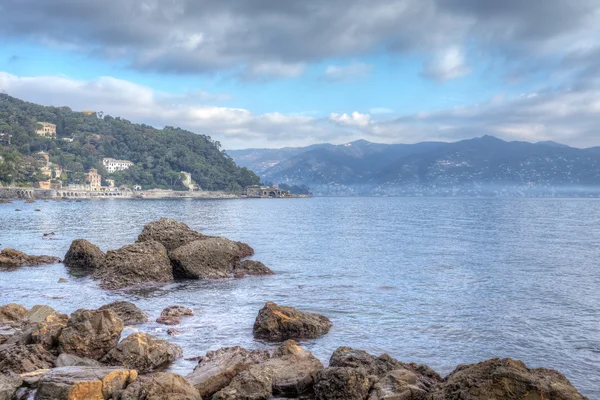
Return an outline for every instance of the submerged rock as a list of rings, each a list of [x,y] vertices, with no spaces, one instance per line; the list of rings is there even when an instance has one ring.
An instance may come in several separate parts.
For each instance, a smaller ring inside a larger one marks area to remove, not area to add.
[[[70,247],[64,258],[64,263],[67,267],[84,271],[93,271],[102,266],[105,260],[105,254],[101,251],[99,247],[91,243],[84,239],[77,239],[72,242]]]
[[[148,322],[149,318],[147,314],[140,309],[134,304],[130,302],[124,301],[118,301],[103,306],[98,309],[101,310],[109,309],[115,312],[125,325],[131,325],[142,324]]]
[[[181,321],[181,317],[192,316],[193,314],[193,310],[189,308],[183,306],[173,305],[165,308],[161,313],[160,317],[155,322],[165,325],[178,325]]]
[[[123,392],[120,398],[122,400],[202,400],[201,396],[195,388],[183,377],[174,373],[161,372],[146,376],[140,377]]]
[[[520,399],[535,400],[581,400],[586,399],[570,383],[565,376],[556,371],[542,368],[529,370],[523,362],[510,359],[501,359],[497,358],[475,364],[458,366],[433,393],[431,400],[459,399],[472,400]]]
[[[257,338],[276,341],[288,339],[309,338],[315,338],[326,334],[332,326],[331,322],[327,317],[317,314],[299,311],[291,307],[280,306],[272,302],[268,302],[259,312],[253,327],[254,336]]]
[[[27,266],[36,266],[60,263],[61,259],[57,257],[49,256],[34,256],[12,249],[3,249],[0,253],[0,270],[9,270]]]
[[[80,309],[73,313],[66,327],[62,329],[59,339],[59,351],[62,353],[67,353],[76,355],[80,357],[98,360],[105,356],[110,350],[116,346],[119,341],[124,326],[120,318],[111,310],[90,310]]]
[[[229,347],[207,352],[205,356],[201,358],[193,372],[186,377],[200,393],[203,398],[209,398],[215,393],[228,385],[236,375],[252,366],[269,360],[269,353],[264,350],[258,350],[250,351],[238,346],[234,347]]]
[[[183,353],[181,347],[167,341],[145,333],[134,333],[123,340],[102,359],[102,362],[113,365],[121,365],[127,368],[136,370],[141,373],[147,373],[169,364],[182,357]]]
[[[18,374],[36,371],[36,370],[53,368],[55,357],[42,346],[37,343],[32,345],[16,345],[0,346],[0,371],[5,372],[11,371]]]
[[[273,271],[267,267],[261,262],[253,260],[245,260],[240,262],[235,265],[233,273],[235,278],[241,278],[247,275],[274,275]]]
[[[167,255],[167,251],[163,245],[154,241],[149,241],[125,246],[120,249],[107,252],[104,264],[96,270],[95,277],[101,280],[101,287],[105,289],[120,289],[146,283],[161,283],[168,282],[173,280],[173,273],[170,261]]]
[[[35,400],[82,400],[84,399],[97,400],[119,399],[124,389],[137,379],[137,372],[133,370],[105,367],[63,367],[53,369],[42,377],[38,384],[38,389]]]
[[[207,239],[193,242],[178,248],[170,253],[171,260],[173,264],[173,272],[175,277],[183,279],[213,279],[230,277],[233,271],[235,265],[240,259],[238,245],[234,242],[224,238],[209,238]]]
[[[142,232],[138,237],[137,241],[138,243],[142,242],[155,241],[160,243],[170,252],[180,247],[195,241],[208,238],[209,237],[193,230],[186,224],[172,219],[162,218],[158,221],[151,222],[145,225]]]

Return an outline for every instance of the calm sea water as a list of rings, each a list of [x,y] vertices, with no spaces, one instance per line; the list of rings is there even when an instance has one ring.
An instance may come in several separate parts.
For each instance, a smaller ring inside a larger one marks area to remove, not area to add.
[[[63,264],[0,273],[0,303],[16,302],[24,305],[47,304],[66,314],[80,308],[94,308],[119,299],[131,300],[155,318],[166,305],[179,304],[195,308],[196,315],[179,327],[181,335],[170,339],[183,347],[185,357],[193,357],[223,346],[239,345],[251,348],[269,347],[252,338],[252,324],[259,309],[269,300],[330,316],[335,325],[327,336],[302,343],[325,362],[336,347],[346,345],[378,354],[385,352],[401,360],[426,363],[444,375],[461,363],[472,363],[495,357],[509,357],[523,360],[530,367],[551,367],[564,373],[580,391],[594,399],[600,397],[600,201],[562,199],[325,198],[307,199],[192,201],[180,200],[134,201],[41,202],[0,205],[0,247],[10,247],[34,254],[63,256],[74,238],[86,238],[108,251],[134,241],[145,223],[163,217],[176,218],[205,233],[248,242],[256,249],[255,257],[276,271],[277,275],[236,280],[180,282],[143,291],[111,292],[100,290],[94,280],[69,276]],[[151,322],[137,328],[167,339],[166,328]],[[192,370],[194,362],[181,360],[172,369],[184,375]],[[42,234],[55,231],[55,240],[44,240]],[[70,279],[68,284],[56,283],[61,276]]]

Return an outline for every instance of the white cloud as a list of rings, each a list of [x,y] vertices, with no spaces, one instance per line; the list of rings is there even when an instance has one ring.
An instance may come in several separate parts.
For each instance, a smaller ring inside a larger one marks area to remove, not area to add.
[[[374,66],[368,64],[362,63],[354,63],[346,65],[329,65],[326,69],[323,74],[323,78],[332,81],[342,81],[350,79],[367,75],[372,69],[373,71]]]
[[[363,114],[356,112],[352,112],[351,114],[343,113],[331,113],[329,117],[330,121],[332,121],[338,124],[348,126],[353,126],[364,127],[368,126],[371,122],[371,118],[369,114]]]
[[[428,78],[434,79],[440,81],[444,81],[461,77],[470,73],[471,69],[466,60],[464,50],[457,46],[452,46],[441,51],[430,60],[428,61],[424,67],[423,75]]]

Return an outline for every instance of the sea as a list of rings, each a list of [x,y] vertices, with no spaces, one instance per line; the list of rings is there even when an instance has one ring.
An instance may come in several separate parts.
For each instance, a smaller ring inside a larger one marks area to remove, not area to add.
[[[14,248],[31,254],[63,257],[73,239],[84,238],[108,251],[134,242],[146,223],[164,217],[177,219],[206,234],[223,236],[248,243],[257,251],[254,257],[275,271],[277,275],[239,279],[182,281],[127,291],[103,291],[91,277],[73,276],[63,264],[24,268],[0,274],[0,304],[15,302],[27,306],[45,303],[66,314],[80,308],[95,308],[120,299],[134,302],[155,320],[166,305],[181,305],[193,308],[194,316],[184,319],[177,336],[167,336],[167,327],[154,322],[126,329],[123,336],[138,330],[175,342],[183,348],[185,358],[193,358],[224,346],[270,349],[275,345],[253,339],[252,326],[257,313],[267,301],[325,315],[334,322],[330,333],[317,339],[299,342],[326,364],[335,348],[346,345],[378,355],[384,352],[404,362],[425,363],[444,376],[459,365],[499,357],[519,358],[530,368],[542,367],[560,370],[584,395],[600,400],[600,199],[476,198],[330,197],[301,199],[166,200],[106,200],[75,202],[37,201],[31,205],[18,201],[0,206],[0,248]],[[192,371],[195,361],[180,359],[169,369],[184,375]]]

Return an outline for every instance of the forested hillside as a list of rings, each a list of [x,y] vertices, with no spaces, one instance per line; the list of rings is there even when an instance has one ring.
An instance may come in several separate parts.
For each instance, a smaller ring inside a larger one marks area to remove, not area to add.
[[[115,173],[110,176],[119,184],[131,185],[138,184],[145,188],[186,189],[181,182],[181,171],[189,172],[196,183],[204,190],[222,190],[237,191],[248,185],[257,184],[260,178],[246,168],[239,168],[232,159],[220,149],[220,143],[207,136],[168,126],[160,130],[144,124],[135,124],[123,119],[94,112],[90,115],[73,111],[67,107],[47,107],[23,101],[5,94],[0,94],[0,183],[26,183],[41,180],[35,155],[41,151],[48,152],[52,163],[60,165],[66,172],[61,178],[67,183],[80,183],[90,168],[97,168],[104,178],[109,176],[102,168],[102,157],[131,160],[135,165],[127,170]],[[56,124],[57,138],[52,140],[35,134],[39,122],[48,122]],[[72,138],[72,143],[61,139]]]

